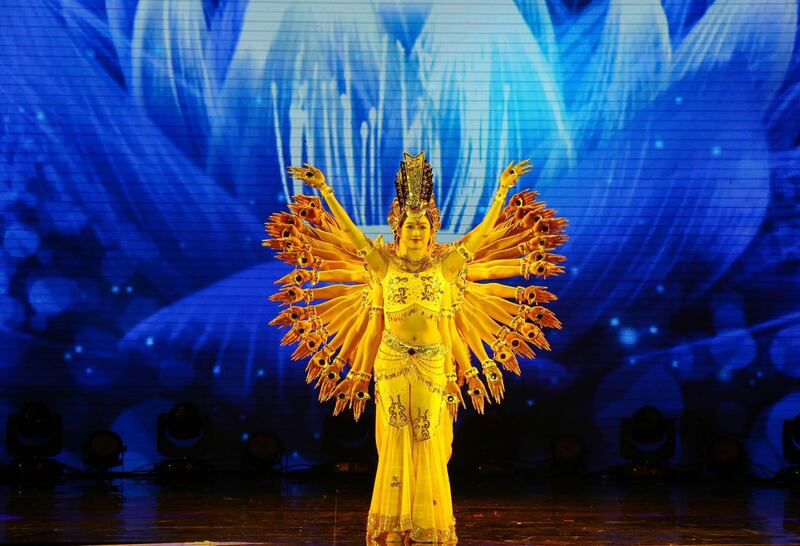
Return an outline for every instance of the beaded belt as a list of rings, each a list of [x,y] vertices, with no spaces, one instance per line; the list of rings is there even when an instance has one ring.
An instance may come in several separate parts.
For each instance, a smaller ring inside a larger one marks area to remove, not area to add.
[[[440,342],[432,344],[426,344],[412,343],[401,339],[387,330],[383,330],[382,342],[392,349],[413,356],[417,356],[425,358],[435,358],[448,353],[448,348],[444,343]]]

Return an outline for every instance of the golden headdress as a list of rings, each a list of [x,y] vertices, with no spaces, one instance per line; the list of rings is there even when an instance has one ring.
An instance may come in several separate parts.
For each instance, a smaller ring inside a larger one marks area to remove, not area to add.
[[[430,217],[432,230],[437,232],[441,225],[440,213],[435,203],[433,192],[434,187],[432,165],[426,160],[424,151],[415,157],[405,152],[403,153],[404,159],[401,163],[395,179],[395,186],[397,195],[393,201],[387,219],[396,235],[400,227],[399,223],[404,211],[408,217],[416,219],[428,212]]]

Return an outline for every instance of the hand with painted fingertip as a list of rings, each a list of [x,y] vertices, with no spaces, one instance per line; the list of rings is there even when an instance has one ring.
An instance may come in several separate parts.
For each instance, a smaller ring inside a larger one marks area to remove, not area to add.
[[[503,376],[496,363],[492,360],[487,360],[482,365],[482,370],[487,381],[488,388],[495,402],[500,403],[503,399],[505,390]]]
[[[350,393],[350,404],[352,408],[355,422],[359,420],[365,409],[367,401],[372,397],[369,394],[369,380],[357,380],[353,382]]]
[[[304,163],[304,167],[291,166],[287,168],[288,172],[293,179],[302,181],[305,184],[322,192],[328,190],[332,191],[326,180],[325,176],[321,170],[308,163]]]
[[[500,178],[500,185],[501,189],[507,189],[512,187],[516,184],[520,177],[531,171],[533,165],[528,164],[530,160],[526,159],[518,163],[511,161],[502,172]]]
[[[335,400],[335,406],[332,414],[335,416],[339,415],[342,411],[348,407],[351,399],[351,391],[354,383],[351,379],[345,378],[335,388],[329,396]]]
[[[463,408],[467,408],[460,389],[456,381],[449,381],[446,385],[444,391],[445,400],[449,414],[453,422],[457,421],[457,416],[459,408],[459,403]]]
[[[484,413],[485,402],[487,401],[491,404],[491,400],[488,395],[486,387],[477,375],[469,378],[467,381],[469,393],[473,407],[479,414],[483,415]]]

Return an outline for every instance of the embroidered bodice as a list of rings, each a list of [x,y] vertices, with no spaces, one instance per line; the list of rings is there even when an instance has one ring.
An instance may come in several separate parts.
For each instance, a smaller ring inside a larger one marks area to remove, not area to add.
[[[415,272],[405,270],[396,260],[389,260],[387,271],[382,280],[384,316],[386,320],[399,320],[412,313],[420,314],[428,318],[437,319],[441,318],[443,296],[448,285],[441,270],[441,260],[436,260],[426,269]]]

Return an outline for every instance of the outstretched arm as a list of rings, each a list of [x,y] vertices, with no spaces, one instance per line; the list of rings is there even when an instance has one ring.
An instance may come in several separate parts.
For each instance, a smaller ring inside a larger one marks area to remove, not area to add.
[[[442,265],[444,276],[449,280],[455,277],[468,258],[472,257],[480,246],[483,239],[491,230],[495,224],[505,203],[508,190],[515,185],[519,177],[527,173],[533,167],[528,164],[529,160],[525,160],[516,164],[512,161],[504,170],[501,175],[499,188],[486,215],[479,225],[463,237],[456,245],[456,251],[452,252],[443,260]]]
[[[300,180],[306,184],[319,190],[328,207],[336,220],[342,228],[349,240],[357,250],[359,256],[363,257],[370,268],[378,274],[378,278],[382,278],[387,268],[387,264],[383,257],[372,247],[372,242],[358,227],[352,220],[335,196],[333,190],[328,184],[323,173],[318,169],[305,162],[303,167],[289,166],[288,171],[293,179]]]

